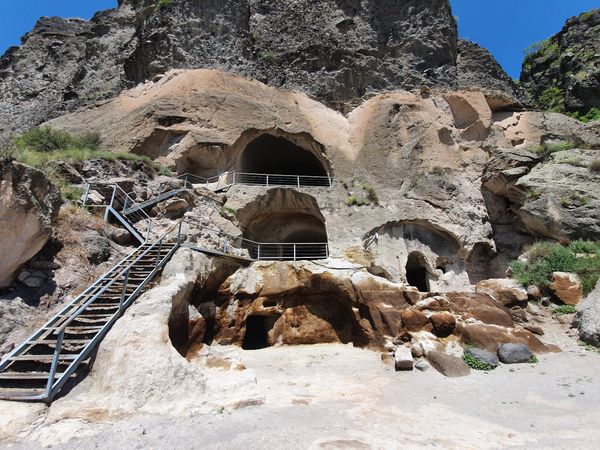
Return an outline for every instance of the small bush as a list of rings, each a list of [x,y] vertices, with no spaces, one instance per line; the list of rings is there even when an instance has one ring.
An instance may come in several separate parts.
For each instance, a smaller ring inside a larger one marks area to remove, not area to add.
[[[544,146],[545,153],[548,155],[553,153],[572,149],[576,147],[575,143],[571,141],[560,141],[558,142],[554,142],[546,143]]]
[[[536,355],[532,355],[527,362],[531,364],[535,364],[539,363],[539,360]]]
[[[267,52],[262,53],[262,59],[272,64],[275,64],[278,60],[278,58],[276,54],[270,51],[265,51]]]
[[[545,110],[555,112],[564,112],[565,110],[564,101],[565,103],[565,95],[563,91],[558,87],[552,86],[543,91],[539,98],[539,101],[541,105]]]
[[[594,289],[596,283],[600,276],[600,243],[587,241],[575,241],[566,247],[556,243],[539,243],[527,249],[528,262],[514,261],[510,263],[515,279],[524,286],[536,285],[546,289],[550,285],[552,273],[557,271],[574,273],[578,275],[581,281],[583,294],[586,295]]]
[[[553,314],[558,315],[576,314],[576,309],[574,306],[570,305],[562,305],[557,307],[553,309]]]
[[[157,10],[161,10],[166,8],[172,5],[173,4],[173,0],[158,0],[156,7]]]
[[[600,173],[600,159],[594,159],[588,166],[589,173],[590,172],[595,174]]]
[[[594,121],[600,120],[600,108],[593,107],[585,112],[581,111],[567,112],[565,114],[582,122],[587,123]]]
[[[74,142],[74,138],[67,132],[54,129],[48,126],[43,126],[45,127],[34,128],[15,139],[16,146],[20,149],[25,149],[40,152],[49,152],[69,148],[73,146]]]
[[[369,203],[366,199],[360,198],[354,195],[352,195],[347,198],[346,202],[347,206],[362,206],[369,205]]]
[[[464,353],[463,356],[463,361],[471,368],[476,370],[489,371],[495,369],[492,366],[484,362],[479,360],[471,355]]]
[[[362,187],[363,191],[366,193],[366,197],[367,199],[370,203],[378,204],[378,197],[375,190],[371,186],[367,184],[363,184]]]
[[[433,166],[430,170],[430,173],[435,175],[439,175],[443,174],[443,170],[441,167],[437,166]]]

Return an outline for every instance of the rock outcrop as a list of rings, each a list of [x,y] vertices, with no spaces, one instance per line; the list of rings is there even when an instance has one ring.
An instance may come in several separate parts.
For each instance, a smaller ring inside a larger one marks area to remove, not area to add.
[[[573,324],[579,331],[579,336],[582,341],[600,348],[600,282],[598,282],[595,288],[577,307],[577,312],[573,320]]]
[[[597,63],[600,50],[600,8],[570,19],[559,33],[535,45],[531,53],[525,60],[520,78],[522,86],[530,96],[535,105],[542,110],[569,111],[586,113],[592,107],[600,107],[600,70]]]
[[[14,279],[15,274],[19,267],[39,252],[52,234],[52,225],[57,216],[61,202],[61,197],[58,188],[51,183],[42,172],[21,164],[7,160],[0,160],[0,248],[2,248],[2,257],[0,261],[0,288],[8,287]]]
[[[153,0],[120,0],[118,8],[98,13],[88,22],[74,19],[42,18],[23,39],[22,45],[10,49],[0,62],[0,136],[21,131],[64,112],[109,98],[124,89],[149,80],[161,78],[170,69],[216,68],[249,77],[276,86],[283,86],[305,92],[343,111],[365,96],[378,92],[399,89],[412,90],[425,86],[455,89],[460,86],[491,88],[490,97],[499,108],[519,103],[515,87],[489,54],[485,54],[485,62],[475,63],[474,59],[485,51],[458,42],[455,22],[448,0],[373,1],[329,0],[316,3],[306,0],[291,2],[280,0],[232,0],[205,3],[176,0],[163,7]]]

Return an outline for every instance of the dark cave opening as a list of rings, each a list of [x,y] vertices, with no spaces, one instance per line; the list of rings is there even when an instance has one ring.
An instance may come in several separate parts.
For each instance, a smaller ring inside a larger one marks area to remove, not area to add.
[[[429,286],[428,273],[426,267],[424,255],[418,252],[413,252],[409,254],[406,266],[406,276],[408,284],[417,288],[421,292],[429,292]]]
[[[327,171],[323,165],[314,154],[292,143],[284,138],[273,136],[268,134],[264,134],[255,139],[247,145],[241,157],[240,164],[240,171],[247,173],[274,174],[289,175],[324,176],[328,175]]]
[[[273,326],[276,320],[276,317],[256,315],[249,315],[246,320],[246,326],[244,338],[242,345],[243,350],[255,350],[265,348],[269,346],[268,337],[268,332]]]

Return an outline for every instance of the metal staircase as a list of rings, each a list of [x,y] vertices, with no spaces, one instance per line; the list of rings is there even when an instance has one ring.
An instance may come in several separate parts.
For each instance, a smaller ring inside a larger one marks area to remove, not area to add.
[[[95,350],[112,326],[162,269],[178,248],[183,247],[215,257],[225,257],[240,263],[247,263],[262,259],[297,260],[301,254],[311,256],[303,259],[321,259],[329,256],[327,243],[309,244],[264,244],[228,235],[220,231],[203,226],[199,220],[192,217],[186,217],[159,237],[154,237],[153,220],[146,214],[145,209],[180,193],[195,181],[185,174],[183,187],[160,191],[158,195],[141,203],[137,203],[117,185],[99,185],[103,189],[112,188],[110,201],[98,207],[104,208],[105,221],[112,216],[128,230],[141,244],[129,255],[120,261],[54,316],[24,342],[0,361],[0,400],[41,401],[50,404],[67,382],[84,377],[91,364]],[[202,232],[202,236],[212,243],[212,248],[181,242],[181,229],[184,222]],[[84,204],[95,185],[87,185],[84,196]]]

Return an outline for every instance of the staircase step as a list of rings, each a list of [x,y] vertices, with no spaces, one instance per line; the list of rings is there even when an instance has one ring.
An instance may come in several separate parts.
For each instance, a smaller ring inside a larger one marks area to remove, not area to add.
[[[0,374],[0,380],[47,380],[49,377],[49,373],[41,372],[4,372]],[[55,373],[54,378],[59,378],[63,373]]]
[[[30,355],[24,355],[14,356],[9,360],[14,361],[31,361],[51,363],[53,361],[54,355],[34,355],[28,354]],[[71,361],[75,359],[78,355],[71,354],[65,355],[59,355],[59,360],[65,361]]]

